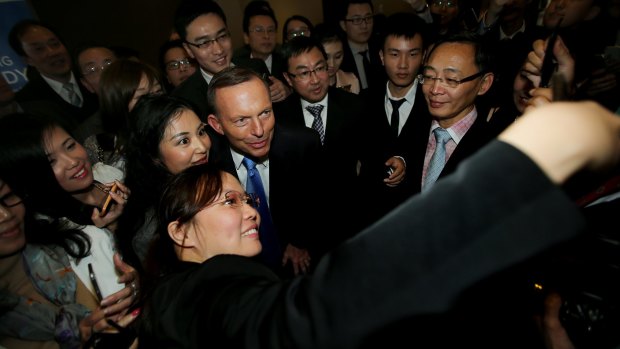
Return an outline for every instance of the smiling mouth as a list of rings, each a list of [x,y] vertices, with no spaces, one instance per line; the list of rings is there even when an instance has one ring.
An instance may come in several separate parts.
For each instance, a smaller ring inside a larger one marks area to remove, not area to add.
[[[74,175],[70,178],[75,179],[79,179],[84,178],[87,174],[88,173],[85,167],[86,166],[82,166],[80,170]]]
[[[242,237],[255,236],[257,237],[258,235],[258,230],[255,228],[253,228],[245,232],[241,235]]]

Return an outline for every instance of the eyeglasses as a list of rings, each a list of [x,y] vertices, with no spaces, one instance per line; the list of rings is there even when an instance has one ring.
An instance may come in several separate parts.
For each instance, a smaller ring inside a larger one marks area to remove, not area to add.
[[[6,208],[14,207],[22,202],[22,199],[11,191],[0,198],[0,204]]]
[[[433,85],[435,81],[439,81],[443,85],[451,88],[455,88],[462,84],[473,80],[479,77],[484,75],[487,71],[481,71],[477,73],[459,80],[455,79],[447,78],[443,78],[433,77],[428,75],[420,74],[417,77],[420,84],[425,85]]]
[[[202,42],[198,43],[194,43],[187,41],[184,42],[199,49],[211,49],[216,42],[221,45],[224,42],[228,42],[230,39],[230,33],[229,31],[225,31],[213,39],[209,39],[205,40]]]
[[[249,28],[249,32],[254,32],[260,34],[258,35],[266,33],[271,36],[271,35],[275,35],[276,31],[276,28],[274,27],[266,27],[268,28],[260,27],[261,26],[250,29]]]
[[[220,201],[214,202],[204,207],[206,208],[214,206],[219,205],[227,206],[237,208],[241,207],[244,204],[248,205],[254,208],[258,208],[259,204],[259,199],[254,194],[250,194],[242,193],[235,191],[229,191],[224,194],[225,199]]]
[[[307,29],[309,28],[305,28],[303,29],[302,29],[290,31],[287,34],[288,39],[291,39],[298,36],[310,36],[310,31]]]
[[[367,24],[372,23],[374,19],[374,15],[368,15],[370,16],[362,17],[356,17],[348,19],[344,19],[345,21],[350,22],[354,25],[360,25],[363,23]]]
[[[191,66],[192,62],[191,63],[189,59],[185,58],[186,59],[179,60],[175,60],[167,62],[166,65],[167,70],[177,70],[183,66],[183,67],[187,67]]]
[[[459,3],[448,0],[434,0],[431,5],[433,6],[450,8],[454,8],[458,6],[458,4]]]
[[[318,66],[314,69],[305,71],[295,74],[288,72],[286,73],[290,76],[295,79],[299,81],[306,81],[310,79],[312,73],[314,73],[317,75],[322,74],[320,75],[327,73],[328,67],[325,65],[322,65]]]
[[[85,67],[83,73],[82,71],[83,76],[87,76],[96,73],[100,73],[109,67],[113,62],[111,59],[106,59],[101,66],[91,66]]]

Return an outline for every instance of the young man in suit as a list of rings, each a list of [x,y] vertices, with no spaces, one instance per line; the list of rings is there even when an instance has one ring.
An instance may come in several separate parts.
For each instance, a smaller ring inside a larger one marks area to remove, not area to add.
[[[426,24],[414,14],[406,13],[397,13],[387,18],[384,34],[383,45],[379,53],[382,62],[388,79],[386,84],[373,90],[371,95],[370,104],[373,111],[367,114],[368,122],[374,129],[373,136],[375,143],[387,145],[393,153],[403,156],[406,163],[410,162],[410,154],[414,152],[415,146],[426,146],[428,128],[424,129],[418,126],[421,120],[428,119],[428,111],[422,90],[419,86],[417,78],[425,52],[424,40]],[[411,195],[411,187],[407,176],[402,185],[394,187],[375,184],[386,175],[381,167],[373,166],[362,166],[360,173],[360,179],[364,184],[365,190],[372,190],[372,196],[379,198],[378,203],[381,207],[375,209],[376,214],[383,215]]]
[[[366,90],[370,87],[377,86],[384,81],[383,73],[378,55],[379,47],[372,39],[374,26],[374,9],[371,0],[345,0],[340,8],[339,23],[346,36],[346,40],[343,40],[344,57],[340,68],[344,71],[353,72],[359,79],[362,92]]]
[[[279,102],[283,100],[291,94],[291,89],[285,82],[282,74],[285,68],[285,64],[283,59],[277,48],[276,36],[278,31],[278,24],[274,12],[267,1],[251,1],[245,8],[243,20],[244,41],[246,45],[235,51],[234,60],[255,58],[263,60],[270,74],[267,78],[270,83],[270,90],[272,102]]]
[[[230,66],[233,58],[232,43],[230,33],[227,27],[226,17],[220,6],[214,1],[189,0],[182,3],[176,11],[174,23],[176,32],[184,43],[183,45],[189,56],[198,62],[199,69],[171,93],[188,101],[193,105],[197,112],[198,116],[205,120],[209,112],[206,96],[209,84],[214,74]],[[249,67],[260,72],[268,72],[263,61],[256,59],[248,59],[234,64]]]
[[[322,167],[319,163],[321,148],[318,136],[313,130],[302,128],[290,128],[276,124],[267,83],[251,70],[238,67],[231,67],[215,75],[208,92],[208,102],[214,112],[208,116],[208,123],[218,133],[224,136],[218,149],[213,149],[215,161],[225,170],[235,175],[249,192],[250,169],[246,159],[251,160],[255,165],[264,191],[266,202],[260,203],[269,209],[269,213],[262,213],[263,223],[260,228],[261,242],[268,237],[264,223],[269,215],[272,219],[279,246],[277,264],[272,259],[263,248],[263,260],[276,271],[286,273],[291,270],[280,270],[280,263],[284,266],[290,262],[294,273],[307,272],[310,267],[310,250],[314,247],[314,243],[322,239],[318,227],[327,225],[321,219],[323,215],[319,200],[326,200],[327,196],[322,194],[320,171]]]
[[[424,191],[430,188],[438,178],[454,171],[456,167],[462,160],[475,152],[495,136],[490,130],[486,121],[487,112],[476,108],[477,99],[489,91],[494,79],[491,63],[491,57],[481,41],[475,36],[467,34],[459,34],[446,38],[435,44],[428,54],[419,79],[431,118],[427,118],[420,126],[426,131],[427,144],[415,150],[409,165],[414,192]]]
[[[383,175],[376,184],[384,186],[396,186],[401,183],[405,172],[405,163],[399,154],[390,154],[383,144],[371,141],[360,142],[359,137],[367,137],[374,132],[365,120],[366,105],[361,97],[329,85],[329,77],[327,73],[327,56],[321,44],[315,39],[301,36],[292,39],[283,46],[283,54],[287,61],[287,70],[284,74],[287,81],[293,88],[295,92],[286,100],[275,105],[278,123],[316,129],[321,136],[330,182],[327,186],[352,198],[361,195],[367,195],[358,185],[358,169],[359,163],[363,167],[370,163],[381,168]],[[352,234],[357,232],[355,227],[348,225],[340,230]],[[388,176],[387,171],[391,171]]]
[[[81,122],[97,110],[98,106],[97,97],[80,85],[72,70],[72,61],[67,49],[56,33],[50,28],[35,20],[27,19],[15,24],[9,34],[9,44],[14,51],[21,56],[29,67],[28,77],[30,81],[16,93],[16,100],[26,112],[51,116],[61,119],[72,130]]]

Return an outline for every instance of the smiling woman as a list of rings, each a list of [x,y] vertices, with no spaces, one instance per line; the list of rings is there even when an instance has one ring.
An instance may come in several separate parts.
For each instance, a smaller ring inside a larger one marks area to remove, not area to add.
[[[129,142],[126,149],[126,184],[132,188],[132,199],[126,209],[127,214],[120,218],[118,235],[121,250],[127,258],[133,258],[134,264],[145,262],[154,232],[154,206],[166,180],[173,174],[180,172],[186,168],[208,162],[211,145],[210,127],[201,121],[190,105],[182,99],[166,95],[149,95],[141,98],[129,116]]]

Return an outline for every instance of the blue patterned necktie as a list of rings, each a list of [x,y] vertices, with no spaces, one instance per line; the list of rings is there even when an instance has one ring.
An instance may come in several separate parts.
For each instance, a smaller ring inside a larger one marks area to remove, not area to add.
[[[324,128],[323,121],[322,123],[321,113],[324,107],[324,106],[319,104],[317,105],[310,105],[305,108],[313,115],[314,119],[312,123],[312,128],[316,130],[319,133],[320,137],[321,143],[324,144],[325,133]]]
[[[446,161],[446,144],[451,138],[451,137],[447,130],[440,127],[433,129],[434,135],[436,139],[436,147],[434,152],[429,163],[427,174],[425,178],[424,183],[422,187],[422,191],[425,191],[431,188],[436,181],[443,169],[445,165]]]
[[[254,195],[259,198],[259,202],[258,211],[261,217],[261,221],[259,229],[259,236],[262,246],[261,258],[266,265],[276,270],[280,267],[281,263],[282,253],[277,235],[271,217],[268,203],[259,171],[256,168],[256,163],[245,157],[242,161],[247,170],[246,192]]]

